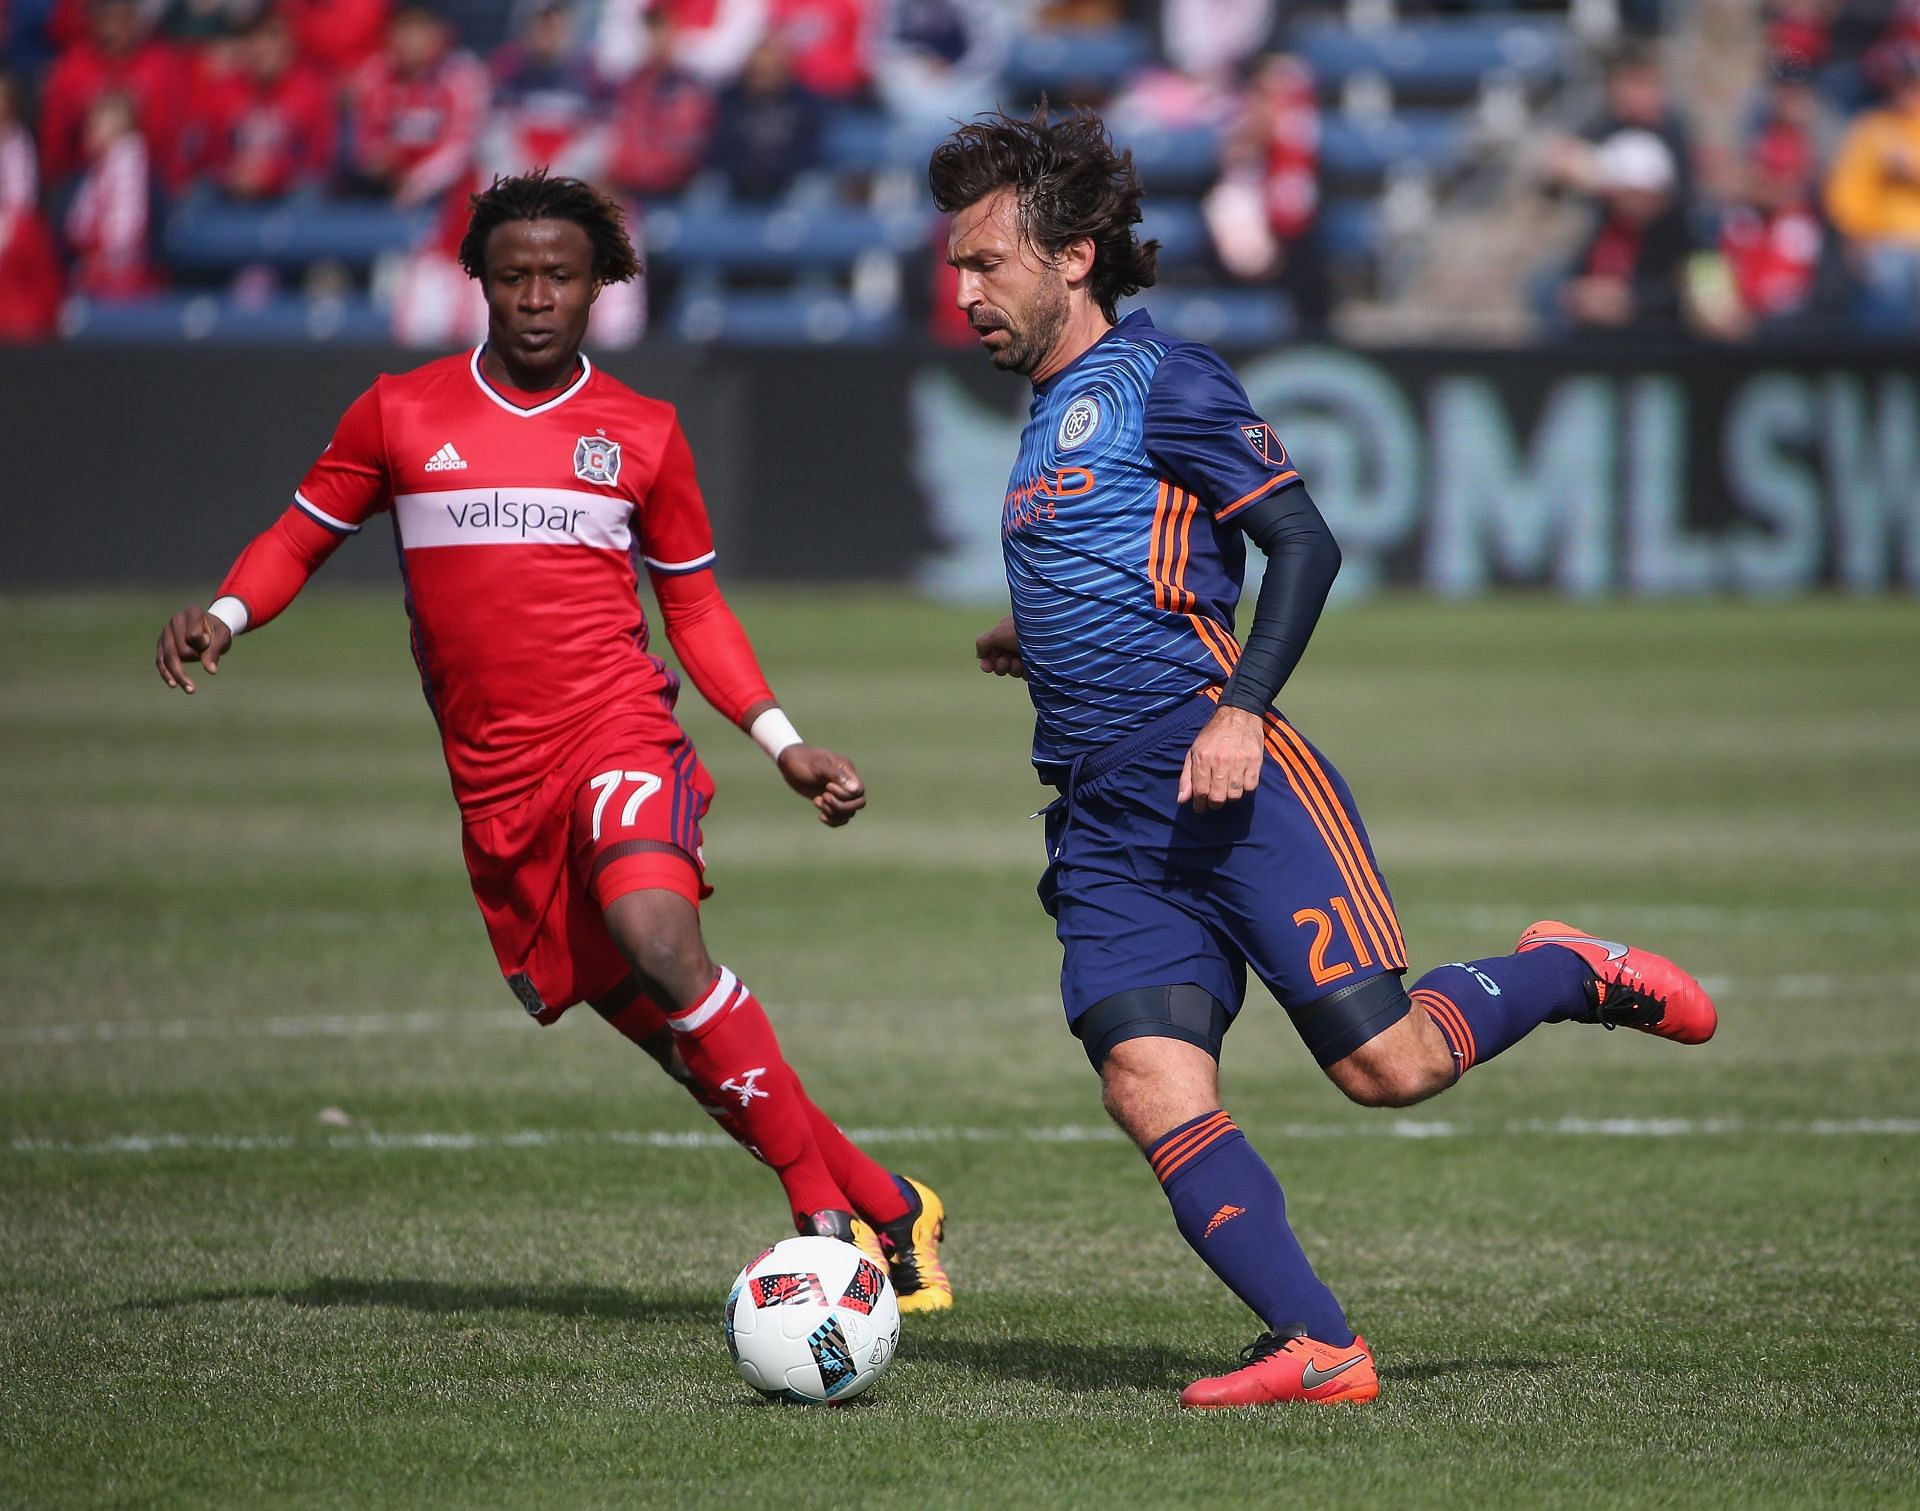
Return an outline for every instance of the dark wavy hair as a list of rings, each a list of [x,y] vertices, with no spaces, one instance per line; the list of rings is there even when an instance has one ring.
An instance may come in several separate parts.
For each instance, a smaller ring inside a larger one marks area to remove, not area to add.
[[[1001,187],[1016,189],[1020,229],[1032,245],[1051,259],[1081,237],[1091,239],[1096,247],[1090,289],[1108,321],[1115,319],[1118,300],[1156,282],[1158,241],[1139,242],[1135,235],[1144,189],[1129,151],[1117,151],[1100,116],[1084,109],[1053,120],[1044,101],[1031,116],[1023,119],[996,112],[963,124],[932,152],[928,181],[937,207],[948,214],[977,202]]]
[[[543,167],[522,175],[495,178],[489,188],[470,196],[470,222],[458,248],[459,263],[471,278],[485,281],[485,245],[493,229],[510,221],[562,220],[576,223],[586,232],[592,247],[592,275],[598,284],[627,282],[642,273],[642,265],[627,232],[625,212],[620,205],[585,182],[569,177],[550,177]]]

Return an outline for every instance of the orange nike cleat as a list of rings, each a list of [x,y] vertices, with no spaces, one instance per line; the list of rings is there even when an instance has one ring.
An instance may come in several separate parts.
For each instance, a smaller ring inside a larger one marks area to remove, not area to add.
[[[1718,1024],[1715,1007],[1701,984],[1680,966],[1661,956],[1611,940],[1591,936],[1559,921],[1543,920],[1532,924],[1521,936],[1516,949],[1520,954],[1552,943],[1571,949],[1594,975],[1596,1003],[1593,1019],[1609,1030],[1624,1026],[1686,1044],[1701,1044],[1711,1038]]]
[[[1379,1395],[1379,1382],[1372,1354],[1363,1337],[1345,1347],[1332,1346],[1300,1334],[1283,1337],[1269,1331],[1242,1352],[1243,1367],[1220,1376],[1201,1379],[1188,1386],[1180,1396],[1182,1408],[1210,1409],[1301,1402],[1313,1404],[1360,1403],[1373,1400]]]

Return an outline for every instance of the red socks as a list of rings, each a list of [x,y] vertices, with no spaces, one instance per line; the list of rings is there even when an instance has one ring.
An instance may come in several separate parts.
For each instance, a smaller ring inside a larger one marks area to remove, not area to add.
[[[762,1007],[724,968],[707,998],[683,1014],[667,1016],[643,994],[607,1021],[637,1044],[655,1037],[664,1021],[675,1029],[674,1039],[692,1082],[687,1089],[736,1141],[779,1173],[798,1217],[827,1207],[850,1210],[874,1225],[895,1222],[908,1213],[909,1203],[890,1173],[856,1146],[832,1120],[813,1103],[786,1062]],[[828,1187],[823,1195],[817,1163],[825,1166]],[[767,1153],[770,1136],[784,1161]],[[804,1143],[811,1143],[818,1163],[804,1153]],[[804,1117],[802,1131],[792,1125]]]
[[[814,1137],[807,1104],[784,1060],[776,1037],[760,1003],[723,967],[712,989],[698,1004],[667,1017],[683,1059],[700,1090],[726,1110],[729,1132],[749,1145],[779,1176],[798,1226],[812,1213],[826,1209],[850,1210],[849,1202],[830,1170]]]
[[[851,1200],[856,1214],[875,1226],[892,1223],[907,1215],[910,1205],[891,1173],[856,1146],[832,1119],[811,1102],[797,1076],[789,1069],[792,1085],[808,1115],[814,1138],[835,1178]]]

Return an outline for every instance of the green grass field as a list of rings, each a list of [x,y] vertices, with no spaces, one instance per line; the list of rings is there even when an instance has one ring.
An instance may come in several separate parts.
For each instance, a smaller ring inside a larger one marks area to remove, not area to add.
[[[722,792],[708,828],[713,951],[760,991],[817,1098],[948,1199],[956,1311],[907,1321],[897,1365],[866,1402],[838,1413],[763,1405],[732,1374],[720,1306],[736,1268],[783,1229],[778,1187],[589,1012],[538,1032],[503,989],[466,888],[444,771],[391,598],[318,593],[240,649],[195,699],[162,693],[149,658],[163,599],[12,599],[0,768],[0,1332],[0,1504],[1190,1504],[1907,1503],[1920,1493],[1920,610],[1909,604],[1371,604],[1329,617],[1286,705],[1356,787],[1419,964],[1501,952],[1542,914],[1659,947],[1712,981],[1724,1026],[1703,1050],[1571,1026],[1546,1030],[1437,1101],[1401,1115],[1346,1106],[1263,997],[1250,1004],[1228,1054],[1227,1103],[1281,1175],[1301,1237],[1379,1354],[1385,1391],[1375,1407],[1183,1417],[1173,1395],[1258,1331],[1180,1242],[1144,1163],[1103,1127],[1093,1076],[1058,1020],[1055,943],[1031,892],[1040,859],[1023,692],[972,671],[966,650],[984,617],[887,596],[740,595],[741,610],[801,728],[860,761],[874,804],[850,831],[825,832],[750,746],[700,707],[687,716]]]

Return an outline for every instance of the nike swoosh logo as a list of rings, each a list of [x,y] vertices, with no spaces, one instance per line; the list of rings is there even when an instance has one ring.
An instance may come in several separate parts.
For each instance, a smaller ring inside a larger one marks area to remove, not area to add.
[[[1608,961],[1616,961],[1625,957],[1630,947],[1618,942],[1589,936],[1537,936],[1528,942],[1529,946],[1550,943],[1569,945],[1583,944],[1603,946],[1606,950]]]
[[[1365,1360],[1366,1354],[1358,1354],[1329,1370],[1321,1372],[1311,1362],[1302,1370],[1302,1389],[1311,1390],[1333,1379]]]

